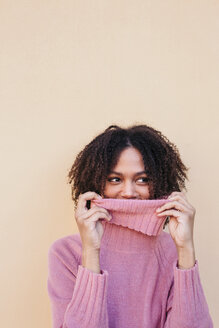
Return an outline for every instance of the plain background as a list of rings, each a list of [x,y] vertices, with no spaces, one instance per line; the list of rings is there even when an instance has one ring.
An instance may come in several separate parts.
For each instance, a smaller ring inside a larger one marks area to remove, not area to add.
[[[189,168],[188,199],[196,209],[195,228],[194,233],[196,256],[199,262],[201,280],[215,327],[219,326],[218,308],[219,304],[218,285],[219,270],[218,261],[218,198],[219,176],[218,135],[219,45],[218,41],[219,21],[219,2],[212,0],[195,0],[187,1],[159,0],[63,1],[21,0],[21,1],[0,1],[0,77],[1,185],[1,302],[0,307],[1,327],[51,327],[50,303],[47,293],[47,259],[48,249],[52,242],[61,237],[78,232],[74,216],[70,187],[67,183],[67,176],[76,155],[90,140],[111,124],[126,126],[136,123],[148,124],[160,130],[177,145],[183,160]]]

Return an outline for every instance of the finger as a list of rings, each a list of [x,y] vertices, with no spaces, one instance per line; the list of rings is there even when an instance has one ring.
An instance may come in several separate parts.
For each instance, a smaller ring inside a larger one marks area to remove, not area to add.
[[[96,206],[92,208],[85,212],[81,217],[81,218],[86,219],[93,215],[94,214],[98,212],[99,213],[103,213],[109,216],[110,218],[111,216],[111,215],[106,209]]]
[[[173,201],[169,202],[157,209],[156,212],[159,213],[169,209],[176,209],[183,212],[186,212],[184,211],[188,209],[182,204],[177,201]]]
[[[192,209],[191,203],[190,205],[189,202],[179,195],[174,195],[176,196],[169,197],[168,200],[172,201],[170,202],[175,201],[177,201],[186,207],[186,208],[191,209]]]
[[[87,209],[86,207],[88,199],[89,200],[98,199],[102,199],[102,197],[96,193],[94,192],[90,192],[90,191],[83,194],[80,194],[78,200],[78,204],[77,209],[78,207],[79,211],[83,209]]]
[[[181,216],[181,212],[177,210],[173,210],[174,209],[170,210],[167,210],[161,213],[158,213],[157,216],[171,216],[176,217],[176,218]]]
[[[110,221],[112,217],[106,214],[107,213],[102,213],[98,212],[94,214],[89,217],[83,221],[85,225],[86,224],[90,222],[95,222],[99,220],[104,219],[108,221]]]
[[[168,199],[172,197],[173,196],[180,196],[186,200],[187,200],[187,198],[185,192],[181,192],[183,191],[179,192],[172,192],[168,198]]]

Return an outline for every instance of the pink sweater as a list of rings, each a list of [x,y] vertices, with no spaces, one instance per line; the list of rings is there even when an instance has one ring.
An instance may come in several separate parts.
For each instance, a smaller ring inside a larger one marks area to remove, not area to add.
[[[172,237],[162,229],[165,218],[156,217],[155,209],[169,200],[130,200],[104,199],[93,202],[97,205],[108,209],[114,218],[110,222],[102,221],[104,232],[101,242],[100,255],[100,263],[101,273],[97,274],[82,266],[81,262],[82,248],[80,235],[76,234],[63,237],[53,242],[49,249],[48,258],[49,271],[47,285],[51,305],[53,328],[203,328],[212,328],[213,324],[209,311],[200,279],[197,259],[193,268],[182,270],[177,267],[177,251]]]

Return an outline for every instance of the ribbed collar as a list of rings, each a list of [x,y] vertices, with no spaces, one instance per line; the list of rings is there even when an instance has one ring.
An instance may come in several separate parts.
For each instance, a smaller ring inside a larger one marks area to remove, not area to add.
[[[105,247],[121,251],[136,252],[147,250],[153,246],[157,238],[162,232],[164,223],[167,216],[161,217],[156,216],[156,209],[169,201],[168,199],[144,200],[136,200],[132,199],[128,200],[124,199],[114,199],[106,198],[103,199],[91,201],[96,205],[104,208],[108,210],[112,216],[111,222],[104,220],[102,222],[104,229],[104,234],[101,241],[101,247]]]

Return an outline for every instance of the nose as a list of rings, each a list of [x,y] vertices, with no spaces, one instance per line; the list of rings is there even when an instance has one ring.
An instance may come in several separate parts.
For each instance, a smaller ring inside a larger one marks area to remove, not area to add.
[[[131,182],[127,182],[123,184],[121,192],[121,197],[125,199],[132,199],[137,198],[137,195],[134,184]]]

